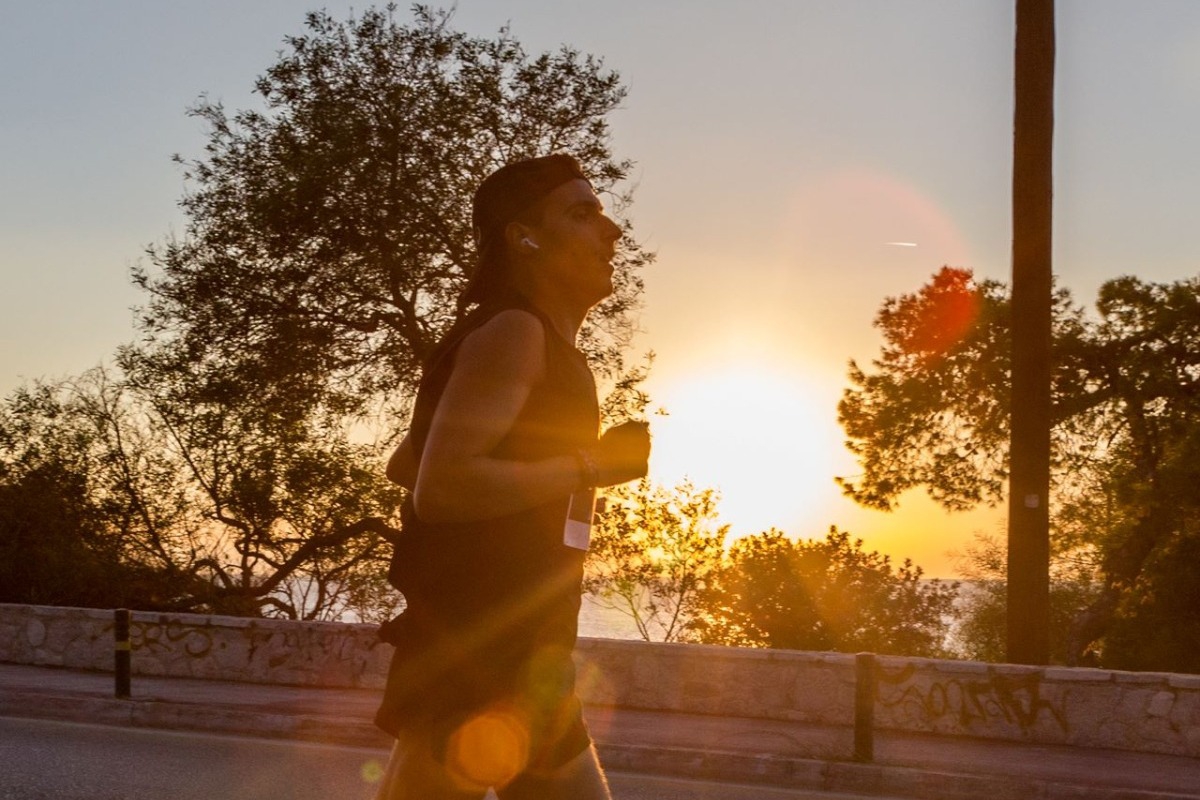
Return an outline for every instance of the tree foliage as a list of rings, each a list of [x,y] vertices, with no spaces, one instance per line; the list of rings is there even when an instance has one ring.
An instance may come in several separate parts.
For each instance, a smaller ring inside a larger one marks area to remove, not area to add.
[[[676,641],[687,639],[689,626],[701,611],[700,599],[710,575],[720,566],[729,526],[718,523],[718,497],[713,489],[698,489],[686,481],[671,490],[653,486],[645,478],[637,483],[608,489],[604,510],[600,512],[588,557],[584,588],[602,605],[630,616],[643,640]]]
[[[1200,419],[1200,278],[1159,284],[1124,276],[1101,286],[1094,316],[1085,313],[1062,288],[1055,294],[1052,358],[1053,531],[1059,551],[1079,554],[1093,549],[1101,586],[1096,598],[1074,616],[1066,651],[1069,662],[1098,649],[1105,665],[1168,669],[1193,668],[1200,604],[1189,603],[1200,576],[1193,564],[1179,557],[1195,547],[1195,486],[1200,485],[1200,461],[1195,458]],[[905,490],[920,486],[949,509],[999,500],[1007,473],[1007,411],[1010,406],[1008,357],[1009,305],[1005,287],[992,281],[976,282],[969,271],[945,268],[917,293],[886,301],[876,321],[886,341],[870,372],[853,364],[838,415],[864,472],[842,482],[847,494],[863,504],[890,508]],[[966,325],[947,325],[954,308],[973,308]]]
[[[383,477],[379,447],[351,443],[344,423],[336,417],[312,413],[302,420],[280,420],[251,406],[197,402],[186,379],[181,386],[167,382],[136,386],[148,416],[161,431],[163,447],[178,463],[179,485],[186,487],[189,511],[203,521],[190,551],[194,571],[205,578],[204,591],[194,599],[221,613],[258,615],[264,611],[292,618],[315,619],[336,617],[346,610],[377,617],[381,612],[370,607],[346,608],[353,584],[374,578],[381,586],[386,538],[391,534],[402,492]]]
[[[969,270],[944,268],[915,294],[886,299],[875,321],[885,341],[871,372],[850,362],[851,389],[845,391],[837,412],[848,439],[848,445],[864,471],[858,477],[837,479],[847,495],[863,505],[889,511],[902,493],[921,486],[937,501],[949,509],[963,509],[981,502],[995,502],[1002,496],[1007,475],[1009,349],[1008,301],[1003,285],[993,281],[975,282]],[[1068,298],[1060,292],[1055,309],[1062,310]]]
[[[128,429],[124,405],[103,371],[95,371],[75,381],[28,386],[17,390],[0,405],[0,532],[2,595],[5,601],[67,605],[133,605],[144,608],[179,610],[179,594],[187,590],[179,576],[149,566],[146,540],[140,548],[125,534],[149,520],[170,517],[171,499],[162,494],[155,501],[141,496],[146,484],[158,484],[166,472],[162,458],[141,434]]]
[[[263,108],[229,113],[220,103],[204,99],[191,111],[209,126],[206,155],[198,160],[179,160],[192,187],[181,203],[189,221],[184,235],[148,249],[150,267],[135,270],[134,281],[151,296],[139,319],[153,346],[147,354],[160,364],[210,376],[199,388],[220,401],[256,404],[299,417],[315,404],[353,413],[389,408],[399,421],[414,390],[421,361],[463,309],[455,304],[475,261],[468,200],[485,175],[510,160],[564,150],[576,156],[619,214],[631,197],[615,188],[632,165],[611,156],[607,118],[626,94],[617,75],[596,59],[568,48],[531,57],[505,28],[494,38],[477,38],[452,30],[451,14],[416,5],[412,24],[400,24],[391,5],[342,22],[321,11],[306,15],[307,33],[286,39],[287,48],[254,86]],[[650,259],[627,234],[617,262],[616,293],[595,315],[583,338],[596,366],[613,378],[620,375],[641,287],[637,271]]]
[[[20,389],[0,407],[0,520],[12,558],[4,562],[17,576],[5,583],[8,600],[60,604],[129,605],[143,609],[178,610],[313,619],[334,617],[347,610],[368,616],[378,608],[353,595],[371,581],[382,584],[383,541],[400,492],[380,475],[378,451],[347,444],[341,431],[297,425],[266,430],[252,417],[231,408],[172,408],[163,386],[154,393],[97,369],[74,380]]]
[[[793,541],[777,530],[737,540],[726,550],[729,526],[719,523],[716,493],[711,489],[698,490],[687,481],[670,490],[643,482],[615,490],[601,515],[588,560],[585,587],[602,604],[631,616],[642,639],[810,650],[871,651],[926,656],[942,655],[957,586],[922,580],[922,571],[907,560],[897,567],[877,552],[863,552],[862,542],[834,529],[821,541]]]
[[[823,540],[791,540],[777,529],[735,541],[723,566],[706,588],[703,615],[693,627],[699,642],[806,650],[853,652],[858,651],[931,657],[941,655],[958,585],[922,580],[922,570],[907,559],[897,568],[886,555],[863,551],[862,542],[833,527]]]
[[[1007,655],[1007,553],[1002,537],[980,533],[959,557],[959,567],[967,584],[960,598],[957,617],[951,637],[951,650],[957,655],[976,661],[1003,662]],[[1099,663],[1099,652],[1090,647],[1082,653],[1072,654],[1072,633],[1079,613],[1096,599],[1099,588],[1095,551],[1089,547],[1076,547],[1067,536],[1057,535],[1052,538],[1049,609],[1049,625],[1050,659],[1052,663],[1073,663],[1093,666]]]
[[[92,450],[92,432],[61,419],[66,411],[50,392],[41,388],[18,390],[0,409],[0,602],[20,602],[51,605],[91,605],[96,598],[119,592],[132,582],[104,534],[104,511],[89,491],[87,454]]]

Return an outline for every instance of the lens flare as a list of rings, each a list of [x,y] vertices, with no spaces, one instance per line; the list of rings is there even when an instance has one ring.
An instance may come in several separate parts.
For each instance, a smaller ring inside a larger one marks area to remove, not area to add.
[[[892,257],[880,250],[879,242],[898,251],[912,251],[913,266],[924,272],[944,264],[973,264],[971,249],[953,214],[913,181],[866,167],[854,167],[816,176],[800,186],[779,221],[782,235],[791,243],[793,261],[800,266],[807,281],[805,289],[812,292],[812,280],[838,280],[851,273],[865,286],[879,287],[884,293],[911,280],[912,274],[901,274],[906,264],[888,258],[908,258],[897,253]]]
[[[904,296],[891,305],[886,314],[897,321],[897,328],[901,334],[897,340],[898,344],[928,361],[942,358],[964,339],[975,327],[981,311],[981,297],[968,271],[945,268],[934,275],[933,280],[916,294]]]
[[[615,705],[618,693],[617,688],[605,674],[600,665],[592,661],[585,661],[580,665],[576,683],[577,692],[584,701],[593,705],[602,706],[610,704]],[[597,733],[597,727],[589,715],[589,727]]]
[[[529,735],[526,727],[514,712],[493,709],[474,716],[457,729],[449,739],[446,758],[448,770],[456,783],[465,790],[475,791],[504,786],[513,780],[527,765],[529,756]]]
[[[385,770],[383,765],[378,759],[371,759],[363,763],[360,772],[361,777],[364,782],[370,784],[377,784],[382,780]]]

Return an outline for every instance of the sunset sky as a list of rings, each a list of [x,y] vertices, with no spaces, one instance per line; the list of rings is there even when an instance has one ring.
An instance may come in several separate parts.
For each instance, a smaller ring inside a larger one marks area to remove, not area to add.
[[[974,532],[1001,530],[997,510],[947,515],[914,493],[892,515],[866,511],[841,498],[831,477],[856,472],[835,420],[849,358],[868,362],[880,344],[870,321],[885,297],[915,290],[943,264],[970,267],[982,276],[1006,280],[1009,272],[1013,0],[766,0],[740,4],[699,0],[511,0],[458,0],[454,25],[473,34],[491,35],[506,22],[531,54],[566,44],[604,58],[630,88],[625,106],[612,117],[615,152],[637,162],[632,220],[644,245],[659,256],[647,279],[640,348],[658,353],[649,387],[657,408],[652,478],[669,485],[685,476],[723,491],[722,514],[739,535],[775,526],[794,536],[819,537],[833,523],[897,558],[910,556],[934,576],[955,573],[949,553],[967,546]],[[203,93],[234,110],[254,104],[250,89],[290,33],[299,33],[308,3],[278,0],[0,2],[0,343],[0,391],[7,393],[28,378],[68,376],[98,364],[133,335],[130,308],[141,300],[127,279],[145,246],[185,227],[177,203],[184,184],[171,155],[200,156],[205,128],[183,112]],[[1200,3],[1193,0],[1058,0],[1055,272],[1080,300],[1090,302],[1102,280],[1128,273],[1166,282],[1200,271],[1200,155]],[[340,19],[363,3],[326,2],[323,6]]]

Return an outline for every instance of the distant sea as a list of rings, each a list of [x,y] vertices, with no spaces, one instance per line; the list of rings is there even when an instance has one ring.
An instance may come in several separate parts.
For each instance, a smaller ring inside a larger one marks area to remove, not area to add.
[[[590,594],[583,594],[579,620],[579,635],[584,637],[635,640],[641,639],[633,620],[627,615],[617,610],[605,607],[597,603]],[[956,605],[960,609],[981,590],[975,581],[960,579],[943,579],[939,581],[944,585],[958,580],[960,584],[959,594]],[[946,619],[950,626],[948,633],[949,644],[953,645],[958,625],[960,621],[954,614]],[[923,579],[921,583],[929,583],[930,579]]]
[[[579,619],[578,632],[582,637],[633,640],[642,640],[631,617],[619,611],[597,603],[591,595],[585,593],[582,597]],[[980,590],[972,581],[960,580],[961,585],[958,603],[960,607],[969,598]],[[340,619],[346,622],[354,622],[358,621],[352,614],[348,613]],[[951,625],[950,637],[954,636],[956,619],[952,617],[947,620]],[[943,583],[953,582],[944,579]]]
[[[594,638],[625,639],[641,640],[641,638],[631,617],[616,610],[597,604],[590,595],[584,593],[579,618],[579,636]]]

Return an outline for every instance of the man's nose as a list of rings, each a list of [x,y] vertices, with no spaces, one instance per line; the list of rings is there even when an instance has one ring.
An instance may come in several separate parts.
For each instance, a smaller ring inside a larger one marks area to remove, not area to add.
[[[622,229],[610,218],[606,217],[609,227],[609,236],[613,241],[620,240],[622,233]]]

